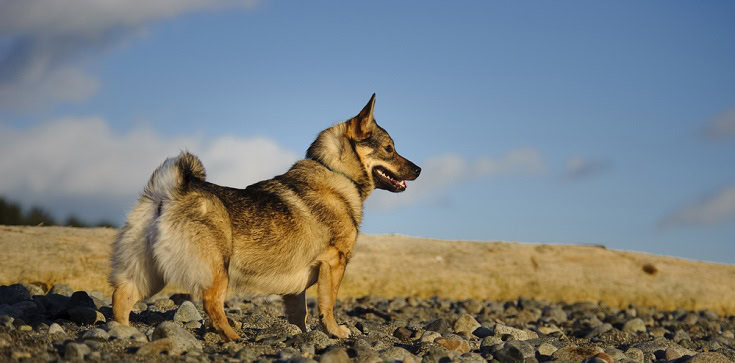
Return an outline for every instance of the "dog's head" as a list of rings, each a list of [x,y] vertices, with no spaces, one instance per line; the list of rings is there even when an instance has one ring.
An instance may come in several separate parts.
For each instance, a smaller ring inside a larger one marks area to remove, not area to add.
[[[383,189],[393,192],[401,192],[407,189],[406,180],[415,180],[421,172],[421,168],[398,153],[393,140],[385,129],[379,126],[374,118],[375,93],[358,115],[346,122],[346,135],[359,158],[363,168],[367,174],[375,188]]]

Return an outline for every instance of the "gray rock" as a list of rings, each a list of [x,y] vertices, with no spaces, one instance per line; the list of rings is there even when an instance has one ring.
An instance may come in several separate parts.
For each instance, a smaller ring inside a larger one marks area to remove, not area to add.
[[[106,320],[104,316],[93,308],[87,307],[75,307],[67,310],[68,315],[70,320],[78,324],[86,325],[90,325],[94,324],[98,322],[105,322]]]
[[[318,362],[325,363],[348,363],[352,362],[344,348],[335,348],[323,354]]]
[[[169,354],[178,355],[189,350],[202,350],[202,344],[187,330],[175,323],[170,321],[166,321],[158,325],[153,332],[151,344],[159,340],[167,339],[170,342],[163,343],[159,343],[159,345],[164,345]]]
[[[407,350],[403,348],[393,346],[395,347],[388,348],[380,352],[380,354],[383,360],[392,361],[399,361],[403,362],[410,361],[419,361],[419,359],[414,355]]]
[[[65,345],[64,353],[64,358],[68,360],[83,360],[86,354],[91,352],[90,347],[85,344],[75,343],[69,343]]]
[[[14,284],[9,286],[0,286],[0,305],[5,304],[12,305],[26,300],[30,300],[31,296],[27,289],[23,285],[19,284]]]
[[[538,336],[535,332],[523,330],[511,327],[499,323],[494,326],[494,336],[503,338],[502,337],[509,334],[512,338],[512,340],[525,340],[538,338]]]
[[[727,357],[720,353],[716,352],[706,352],[697,354],[684,362],[688,363],[727,363],[731,362]]]
[[[123,325],[114,321],[110,321],[106,326],[110,339],[127,339],[131,338],[134,334],[139,334],[139,332],[135,327]]]
[[[328,337],[325,333],[319,330],[313,330],[308,332],[295,335],[289,339],[286,343],[291,346],[301,346],[305,344],[314,346],[316,350],[321,350],[336,343],[337,341]]]
[[[97,328],[88,331],[82,334],[82,339],[87,340],[107,341],[110,337],[110,335],[104,330]]]
[[[203,320],[195,305],[190,301],[184,301],[181,305],[177,310],[174,316],[174,321],[185,323]]]
[[[557,347],[549,343],[541,343],[543,344],[539,345],[537,349],[536,349],[538,353],[544,356],[552,356],[554,352],[555,352],[559,349]]]
[[[11,316],[7,315],[3,315],[1,316],[0,317],[0,327],[10,328],[14,328],[14,324],[15,318]]]
[[[24,286],[31,296],[31,297],[35,295],[44,295],[45,291],[38,285],[30,283],[23,283],[22,285]]]
[[[695,313],[691,313],[691,312],[682,316],[682,317],[678,320],[684,324],[689,325],[696,325],[699,320],[699,316]]]
[[[57,323],[53,323],[49,326],[48,330],[48,334],[50,335],[59,334],[65,334],[65,332],[63,328],[58,324]]]
[[[23,312],[22,311],[7,304],[4,304],[0,305],[0,316],[6,316],[16,318],[22,318],[23,314]]]
[[[423,333],[420,339],[421,342],[434,342],[435,339],[441,337],[440,333],[434,331],[428,330]]]
[[[638,318],[634,318],[626,322],[623,327],[623,331],[628,332],[634,334],[640,333],[644,333],[647,331],[646,326],[642,319]]]
[[[605,333],[613,329],[612,325],[608,323],[605,323],[593,329],[584,336],[585,339],[590,339]]]
[[[401,340],[408,340],[412,337],[414,332],[411,330],[407,328],[403,327],[399,327],[394,330],[393,335],[395,337]]]
[[[468,314],[462,314],[455,322],[453,328],[455,333],[460,335],[467,336],[467,337],[471,336],[476,329],[481,327],[481,325],[475,318]]]
[[[84,307],[88,308],[97,309],[93,299],[84,291],[77,291],[72,294],[68,303],[68,309],[79,307]]]
[[[696,352],[687,349],[680,346],[676,344],[673,344],[667,348],[664,355],[667,361],[672,361],[681,358],[685,356],[692,356],[696,355]]]
[[[524,362],[527,358],[531,358],[535,357],[535,350],[533,346],[523,341],[510,341],[505,343],[503,348],[494,353],[494,358],[501,362]]]
[[[543,314],[544,317],[548,318],[548,320],[557,323],[555,324],[560,324],[565,322],[569,319],[567,313],[563,310],[557,307],[548,308],[544,309]]]
[[[239,360],[243,362],[254,362],[258,360],[259,355],[257,352],[250,348],[246,348],[239,350],[235,355],[235,357]]]
[[[30,320],[37,315],[43,312],[42,307],[38,305],[32,300],[23,301],[13,304],[11,308],[16,309],[21,312],[23,317]]]
[[[137,342],[148,342],[149,340],[147,336],[144,334],[139,332],[137,333],[136,333],[131,336],[130,337],[131,340]]]
[[[580,362],[586,359],[594,356],[605,351],[599,347],[585,347],[573,345],[568,345],[570,346],[563,347],[554,352],[551,356],[556,360],[561,361],[565,361]]]
[[[184,324],[184,325],[186,328],[193,329],[198,329],[202,327],[202,323],[199,321],[192,321],[190,322]]]
[[[493,335],[493,330],[482,326],[473,331],[472,334],[477,337],[481,339]]]
[[[645,357],[644,353],[641,349],[635,348],[629,348],[629,349],[625,351],[625,355],[632,360],[636,362],[642,363],[644,361],[644,357]]]
[[[71,297],[74,292],[72,288],[67,285],[63,284],[55,284],[48,292],[48,294],[56,294]]]
[[[445,319],[441,318],[433,321],[428,324],[424,327],[424,330],[428,330],[438,332],[442,334],[450,333],[451,329],[450,323]]]
[[[133,311],[138,312],[146,311],[148,307],[148,306],[145,302],[139,301],[140,302],[135,303],[133,307]]]
[[[49,315],[53,317],[60,315],[66,311],[69,305],[70,297],[63,295],[50,293],[45,295],[37,295],[33,296],[33,300],[39,305],[43,307],[44,311]]]
[[[684,340],[691,340],[691,339],[688,333],[681,329],[678,329],[675,333],[672,339],[675,343],[679,343]]]

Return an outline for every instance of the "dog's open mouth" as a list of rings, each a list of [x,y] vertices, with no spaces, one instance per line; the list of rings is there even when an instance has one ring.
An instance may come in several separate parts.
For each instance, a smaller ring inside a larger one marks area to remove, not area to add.
[[[401,180],[392,173],[383,167],[379,166],[373,167],[373,173],[377,188],[388,190],[394,192],[401,192],[407,189],[407,185],[405,180]]]

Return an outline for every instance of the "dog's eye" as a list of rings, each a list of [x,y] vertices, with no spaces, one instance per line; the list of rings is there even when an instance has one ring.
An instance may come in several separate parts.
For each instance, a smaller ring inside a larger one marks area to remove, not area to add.
[[[387,145],[385,148],[385,151],[389,153],[392,153],[393,151],[393,147],[391,145]]]

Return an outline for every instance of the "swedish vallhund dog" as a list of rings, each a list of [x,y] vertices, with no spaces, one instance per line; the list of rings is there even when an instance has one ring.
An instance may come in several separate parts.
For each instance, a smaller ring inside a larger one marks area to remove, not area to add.
[[[110,282],[115,290],[113,296],[113,315],[117,322],[127,325],[132,307],[138,301],[154,295],[169,283],[185,289],[201,299],[215,329],[227,339],[239,339],[238,335],[228,323],[223,309],[228,288],[249,295],[282,294],[288,321],[305,332],[307,312],[304,290],[318,282],[318,305],[321,323],[328,333],[339,338],[349,337],[351,330],[335,321],[333,309],[346,266],[351,257],[363,215],[363,203],[375,188],[398,192],[406,190],[406,180],[415,180],[422,169],[397,153],[392,138],[373,120],[375,94],[357,116],[322,131],[307,150],[305,159],[295,163],[286,173],[241,189],[220,186],[205,181],[205,168],[196,156],[186,152],[166,160],[154,172],[113,246]]]

